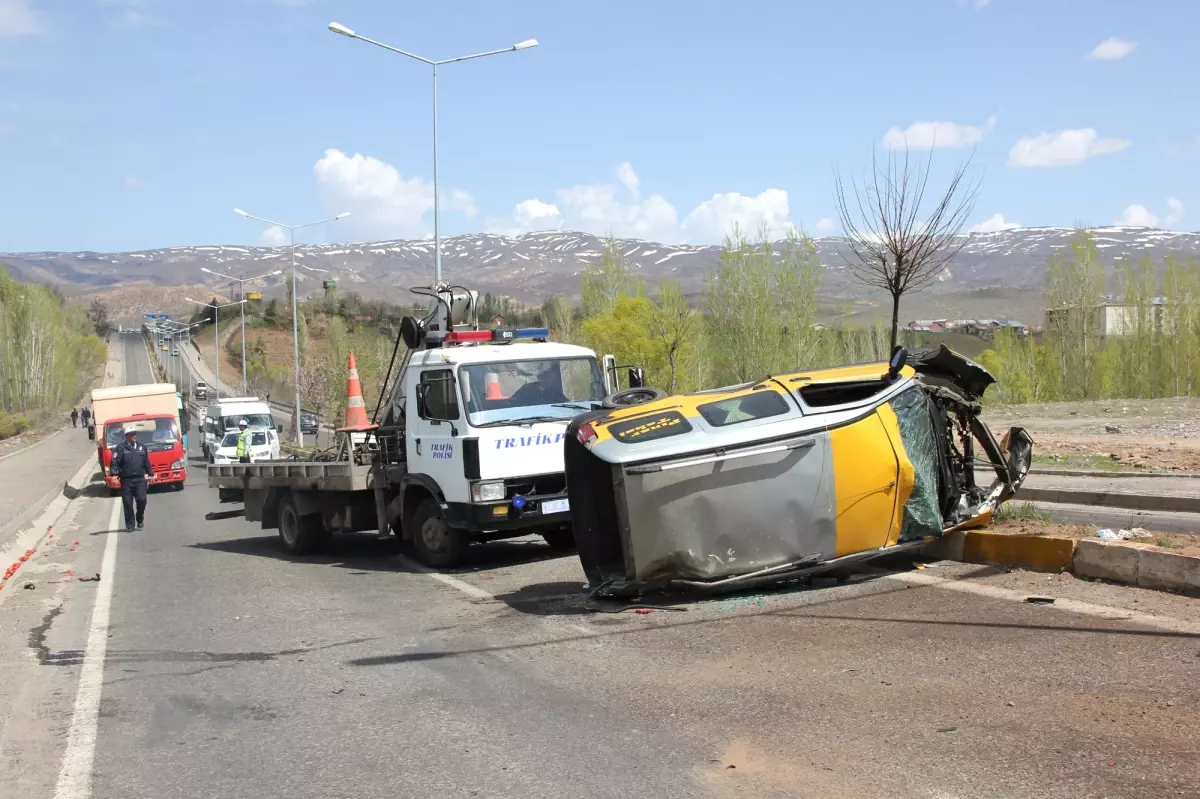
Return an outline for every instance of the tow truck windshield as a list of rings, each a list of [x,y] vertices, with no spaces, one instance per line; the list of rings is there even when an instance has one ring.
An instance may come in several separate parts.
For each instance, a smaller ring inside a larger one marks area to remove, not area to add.
[[[136,430],[137,440],[149,451],[155,451],[172,449],[179,438],[177,420],[168,418],[158,418],[126,422],[109,423],[105,429],[105,441],[108,448],[114,448],[124,441],[125,428]]]
[[[470,364],[459,368],[459,382],[471,426],[483,426],[528,421],[552,421],[572,418],[604,399],[604,386],[598,363],[591,357]]]

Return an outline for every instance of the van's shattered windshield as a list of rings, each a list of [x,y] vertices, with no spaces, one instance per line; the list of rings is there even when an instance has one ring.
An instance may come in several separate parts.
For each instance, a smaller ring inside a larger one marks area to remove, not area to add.
[[[470,424],[476,426],[516,421],[551,419],[571,419],[604,399],[605,393],[599,366],[593,358],[566,358],[512,362],[472,364],[460,367],[459,380]]]

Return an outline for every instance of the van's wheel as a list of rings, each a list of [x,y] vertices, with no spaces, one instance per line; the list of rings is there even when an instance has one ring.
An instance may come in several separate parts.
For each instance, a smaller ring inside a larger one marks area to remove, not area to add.
[[[179,481],[174,484],[174,489],[176,492],[180,492],[184,490],[185,486],[185,481]]]
[[[652,387],[634,387],[614,392],[604,399],[603,406],[610,409],[637,405],[658,400],[668,396],[665,390]]]
[[[541,533],[542,536],[551,549],[557,552],[566,552],[573,551],[576,547],[572,530],[568,525],[560,528],[552,530],[548,530]]]
[[[436,568],[455,568],[465,561],[470,542],[469,531],[452,527],[446,522],[438,502],[432,498],[426,498],[417,508],[413,516],[412,541],[417,558],[424,564]]]
[[[278,524],[279,532],[284,548],[289,554],[298,555],[308,554],[320,548],[327,540],[322,519],[320,514],[299,515],[293,497],[287,496],[280,503],[278,510]]]

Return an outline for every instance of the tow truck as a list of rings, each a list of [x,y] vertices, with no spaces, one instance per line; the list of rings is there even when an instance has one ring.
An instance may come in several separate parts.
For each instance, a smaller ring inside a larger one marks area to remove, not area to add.
[[[321,550],[337,532],[376,531],[379,536],[393,535],[411,543],[417,559],[431,568],[452,568],[464,562],[470,542],[539,534],[556,550],[573,548],[563,455],[567,423],[580,414],[664,396],[660,390],[642,387],[641,369],[628,368],[629,388],[621,391],[616,359],[605,355],[602,366],[589,348],[550,341],[548,328],[480,329],[476,317],[478,292],[439,284],[411,291],[430,298],[432,309],[424,319],[404,317],[383,385],[388,385],[401,343],[407,346],[386,403],[381,399],[368,430],[342,428],[337,449],[330,457],[208,465],[208,486],[218,489],[222,501],[243,502],[246,520],[260,522],[263,529],[278,529],[284,549],[298,555]]]

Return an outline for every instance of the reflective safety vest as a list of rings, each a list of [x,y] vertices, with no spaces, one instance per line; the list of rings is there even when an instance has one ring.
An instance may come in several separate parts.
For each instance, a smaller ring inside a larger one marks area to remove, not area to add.
[[[240,433],[237,440],[237,446],[236,453],[239,458],[244,457],[249,455],[251,451],[252,437],[252,432],[247,430]]]

